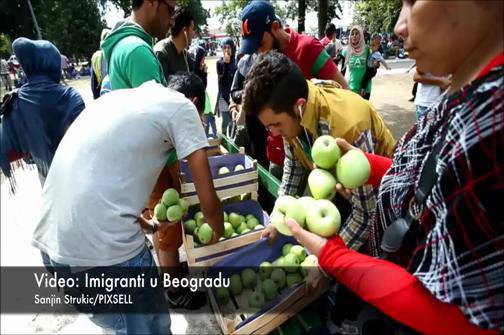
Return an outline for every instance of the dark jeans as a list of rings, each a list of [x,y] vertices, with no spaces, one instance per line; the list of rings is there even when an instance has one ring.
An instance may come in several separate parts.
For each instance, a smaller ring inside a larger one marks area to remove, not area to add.
[[[118,305],[98,304],[94,306],[90,304],[82,305],[73,305],[79,312],[89,314],[90,319],[96,324],[101,327],[119,334],[171,334],[170,327],[171,322],[168,308],[161,285],[155,288],[150,287],[149,278],[158,277],[158,271],[149,249],[145,246],[140,253],[129,260],[113,266],[89,268],[74,268],[54,261],[45,253],[41,253],[45,267],[52,273],[56,272],[60,278],[75,278],[80,283],[85,283],[85,276],[100,278],[103,272],[105,278],[116,278],[133,277],[145,275],[145,286],[131,289],[122,289],[114,288],[111,293],[102,288],[90,288],[80,284],[78,288],[65,289],[65,293],[76,297],[82,296],[95,296],[99,294],[120,294],[126,292],[130,295],[134,305]]]
[[[207,136],[209,135],[209,131],[211,128],[212,134],[215,138],[217,134],[217,132],[215,118],[214,114],[204,114],[205,122],[205,131]]]

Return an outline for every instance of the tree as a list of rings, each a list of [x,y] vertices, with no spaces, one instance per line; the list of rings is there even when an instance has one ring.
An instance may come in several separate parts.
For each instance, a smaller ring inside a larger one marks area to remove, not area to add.
[[[379,0],[364,0],[357,4],[354,18],[354,22],[358,23],[367,28],[370,32],[375,33],[392,32],[401,10],[401,4],[399,1]]]
[[[104,25],[101,19],[98,0],[81,0],[77,1],[55,0],[31,0],[38,23],[42,31],[42,37],[54,43],[62,53],[70,56],[83,57],[89,57],[98,48],[101,31]],[[11,40],[21,36],[36,39],[37,37],[26,0],[0,0],[1,13],[0,20],[1,31],[6,33]]]
[[[295,1],[290,1],[287,6],[286,15],[289,18],[293,20],[297,18],[298,22],[298,32],[305,32],[305,19],[307,10],[312,10],[317,12],[318,20],[318,32],[319,38],[324,36],[325,27],[327,23],[334,18],[340,19],[339,14],[342,14],[342,10],[340,0],[299,0]]]
[[[238,41],[241,35],[241,22],[240,18],[241,12],[248,2],[248,0],[230,0],[226,1],[223,1],[221,5],[215,9],[215,13],[219,18],[225,25],[224,26],[227,35],[228,35],[236,41]]]
[[[11,43],[10,39],[7,35],[3,34],[0,34],[0,57],[8,58],[10,55],[12,51],[11,48]]]

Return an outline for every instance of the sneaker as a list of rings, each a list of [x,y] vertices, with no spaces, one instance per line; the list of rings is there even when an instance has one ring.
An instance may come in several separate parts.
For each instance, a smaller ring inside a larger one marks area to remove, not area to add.
[[[172,292],[166,291],[167,300],[170,307],[175,309],[182,308],[188,310],[196,310],[202,307],[207,304],[206,294],[203,292],[198,292],[200,291],[193,292],[189,290],[180,290],[176,292]]]

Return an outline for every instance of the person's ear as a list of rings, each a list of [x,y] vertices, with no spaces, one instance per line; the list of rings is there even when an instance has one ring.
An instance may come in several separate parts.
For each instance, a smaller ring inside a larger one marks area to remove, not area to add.
[[[299,98],[296,102],[296,111],[295,111],[297,115],[301,118],[303,117],[303,115],[306,105],[306,99],[304,98]]]

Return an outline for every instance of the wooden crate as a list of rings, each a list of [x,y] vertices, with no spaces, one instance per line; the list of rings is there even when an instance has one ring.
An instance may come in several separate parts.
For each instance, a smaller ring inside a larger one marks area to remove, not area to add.
[[[221,145],[221,139],[219,138],[208,138],[209,147],[207,149],[207,155],[210,156],[222,155],[224,153],[223,148]]]
[[[222,199],[235,196],[246,193],[251,193],[253,197],[257,197],[258,185],[257,161],[243,154],[239,153],[237,154],[231,154],[209,157],[209,163],[213,179],[213,183],[218,196]],[[188,166],[187,161],[182,161],[180,170],[181,172],[181,197],[185,199],[190,205],[198,204],[199,200],[196,191]],[[232,172],[224,175],[218,175],[218,170],[224,166],[228,167]],[[244,170],[233,172],[234,167],[239,164],[244,165]]]
[[[261,310],[255,313],[243,313],[244,307],[248,306],[245,301],[248,294],[252,290],[244,290],[242,294],[237,298],[232,296],[230,302],[223,307],[219,304],[213,290],[209,288],[208,291],[209,298],[216,320],[224,334],[267,334],[273,331],[314,301],[327,291],[329,287],[329,282],[324,276],[318,286],[308,292],[305,281],[290,289],[286,290],[268,304]],[[229,266],[229,262],[233,262],[241,268],[248,266],[257,266],[263,261],[272,261],[278,257],[281,253],[281,247],[286,243],[298,244],[293,238],[283,236],[279,236],[272,247],[273,252],[265,259],[257,259],[257,254],[254,250],[267,248],[267,241],[263,240],[258,242],[243,249],[239,252],[220,261],[213,266],[214,271],[218,271],[218,267],[222,264]],[[260,290],[260,280],[258,284],[254,290]],[[249,259],[250,263],[246,261]]]
[[[246,246],[259,240],[263,229],[255,230],[248,233],[224,240],[212,245],[208,245],[196,246],[193,236],[185,233],[184,225],[182,225],[183,235],[183,244],[189,266],[211,266],[224,257],[228,256]],[[241,214],[252,214],[257,217],[261,225],[266,226],[269,222],[269,217],[261,208],[255,197],[250,200],[242,201],[223,205],[223,210],[229,213],[234,212]],[[200,209],[193,206],[185,219],[192,219],[196,211]]]

